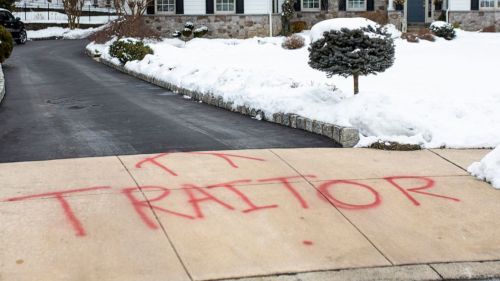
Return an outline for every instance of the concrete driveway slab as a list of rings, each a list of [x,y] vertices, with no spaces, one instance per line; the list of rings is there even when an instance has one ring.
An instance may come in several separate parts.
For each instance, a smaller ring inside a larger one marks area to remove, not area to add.
[[[327,202],[319,197],[315,189],[306,182],[292,184],[295,194],[281,184],[274,184],[243,186],[237,187],[241,194],[227,188],[195,188],[191,190],[173,190],[169,192],[145,192],[173,244],[194,280],[227,278],[318,270],[387,265],[391,265],[340,213]]]
[[[433,176],[467,175],[467,173],[431,152],[426,150],[414,151],[386,151],[370,149],[334,149],[308,148],[302,149],[287,150],[273,149],[272,151],[278,155],[301,174],[313,174],[318,176],[318,180],[337,179],[362,179],[379,178],[398,175]]]
[[[500,227],[500,204],[500,193],[487,184],[468,177],[433,177],[395,178],[384,180],[362,180],[347,182],[333,182],[314,183],[347,218],[354,224],[395,264],[410,264],[434,262],[471,261],[479,261],[500,259],[500,237],[497,232]]]
[[[432,151],[438,154],[442,157],[455,164],[466,170],[473,162],[479,161],[487,154],[493,150],[490,149],[432,149]]]
[[[120,156],[121,160],[133,176],[139,185],[163,185],[172,189],[181,188],[183,184],[194,184],[203,186],[213,184],[237,180],[246,180],[247,184],[260,184],[259,180],[263,180],[278,177],[289,177],[289,181],[299,181],[303,178],[273,153],[268,150],[240,150],[236,151],[199,152],[181,153],[173,153],[146,155],[126,156]]]
[[[119,194],[96,195],[64,198],[70,209],[65,208],[56,198],[5,203],[0,205],[0,280],[32,281],[37,280],[65,281],[70,280],[141,281],[176,280],[190,280],[162,231],[152,231],[136,218],[134,208],[126,197]],[[73,213],[72,218],[67,212]]]
[[[2,186],[0,190],[0,201],[13,197],[21,196],[66,190],[96,188],[79,192],[69,192],[64,194],[64,196],[72,196],[115,192],[114,187],[122,187],[135,186],[135,183],[118,158],[114,157],[85,158],[43,161],[8,163],[0,164],[0,182]]]

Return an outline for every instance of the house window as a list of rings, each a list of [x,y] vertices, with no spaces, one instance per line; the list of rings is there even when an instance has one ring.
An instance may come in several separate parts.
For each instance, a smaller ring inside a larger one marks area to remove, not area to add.
[[[364,0],[347,0],[347,10],[356,11],[362,11],[366,10],[366,1]]]
[[[303,0],[302,3],[302,10],[305,11],[319,11],[320,9],[320,0]]]
[[[218,13],[235,13],[235,0],[216,0],[215,3],[215,11]]]
[[[175,11],[175,0],[156,0],[156,12],[159,13],[174,13]]]
[[[498,5],[500,2],[500,0],[497,4],[497,6],[495,6],[495,0],[480,0],[479,3],[480,8],[483,9],[492,9],[500,7]]]

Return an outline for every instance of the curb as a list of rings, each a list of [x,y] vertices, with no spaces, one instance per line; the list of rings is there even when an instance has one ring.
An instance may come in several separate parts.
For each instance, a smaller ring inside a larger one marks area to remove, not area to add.
[[[222,279],[228,281],[307,281],[371,281],[375,280],[394,281],[427,281],[450,280],[498,280],[495,278],[500,278],[500,261],[488,261],[484,262],[459,262],[432,264],[421,264],[380,267],[333,270],[310,272],[270,275],[255,277],[249,277]]]
[[[0,66],[0,105],[3,100],[5,96],[6,91],[5,88],[5,82],[3,70],[1,63]]]
[[[345,148],[353,147],[359,142],[359,132],[356,128],[340,126],[311,119],[296,114],[282,113],[277,113],[270,115],[266,115],[261,110],[244,106],[233,106],[233,101],[224,101],[221,96],[216,96],[210,93],[202,93],[185,89],[164,81],[133,71],[127,69],[121,65],[117,65],[108,60],[101,58],[96,58],[90,51],[86,50],[86,54],[93,58],[97,61],[103,64],[140,79],[179,94],[189,96],[193,101],[198,101],[231,111],[236,112],[253,117],[257,117],[263,120],[289,127],[303,130],[330,138]]]

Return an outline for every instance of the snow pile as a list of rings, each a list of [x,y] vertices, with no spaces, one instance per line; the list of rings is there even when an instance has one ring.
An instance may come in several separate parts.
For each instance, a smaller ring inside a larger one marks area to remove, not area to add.
[[[328,32],[332,30],[340,31],[341,29],[346,28],[351,30],[356,29],[366,28],[370,26],[374,28],[380,27],[378,24],[366,18],[355,17],[353,18],[336,18],[322,21],[314,25],[311,29],[310,33],[311,43],[319,39],[323,38],[324,32]]]
[[[28,39],[39,39],[50,38],[75,39],[81,39],[85,38],[89,36],[95,32],[103,28],[103,26],[97,28],[79,29],[70,30],[69,28],[55,27],[49,27],[45,29],[37,30],[28,30],[27,33]]]
[[[308,67],[308,49],[285,50],[280,46],[284,37],[245,39],[209,39],[197,38],[185,43],[177,39],[166,39],[160,42],[148,42],[155,54],[146,56],[142,61],[128,62],[124,67],[187,89],[221,96],[237,105],[244,105],[263,110],[267,115],[278,112],[298,114],[309,118],[345,126],[357,127],[362,135],[360,145],[366,146],[378,140],[417,144],[431,149],[443,146],[454,148],[471,148],[494,147],[500,144],[500,88],[497,84],[500,56],[496,56],[500,47],[500,33],[476,33],[457,30],[458,38],[450,42],[438,37],[435,42],[422,41],[417,44],[395,39],[396,57],[394,65],[383,73],[360,77],[360,94],[353,96],[352,77],[344,78],[337,75],[327,79],[326,74]],[[110,59],[107,49],[108,45],[90,44],[87,48],[92,52],[99,51],[104,58]],[[310,43],[309,33],[299,34],[304,37],[306,46]]]
[[[442,28],[444,27],[449,28],[453,28],[453,26],[449,23],[442,21],[435,21],[431,23],[430,27],[431,29],[434,28]]]
[[[491,183],[493,187],[500,189],[500,145],[498,147],[488,154],[479,162],[474,163],[468,167],[468,172],[479,179],[484,180]]]

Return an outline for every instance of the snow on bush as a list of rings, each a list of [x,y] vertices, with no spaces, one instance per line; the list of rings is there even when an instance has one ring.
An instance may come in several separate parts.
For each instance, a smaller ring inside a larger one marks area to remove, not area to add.
[[[479,162],[474,163],[468,167],[468,172],[479,179],[484,180],[492,184],[493,187],[500,189],[500,146],[499,146],[488,154]]]
[[[304,37],[301,37],[303,36],[297,34],[293,34],[293,35],[287,37],[283,39],[282,47],[285,49],[291,49],[289,50],[298,49],[304,47],[305,41]]]
[[[459,36],[450,42],[438,37],[435,42],[423,41],[419,44],[413,44],[401,39],[395,39],[396,52],[394,65],[383,73],[359,78],[363,87],[358,95],[352,95],[352,79],[335,76],[328,78],[323,73],[308,67],[308,52],[306,48],[291,51],[281,48],[283,37],[239,39],[194,39],[185,44],[179,39],[166,39],[160,42],[146,43],[154,50],[154,55],[148,55],[141,61],[128,62],[124,67],[191,90],[218,95],[239,105],[245,105],[263,110],[267,114],[279,112],[297,114],[322,121],[358,128],[362,134],[359,146],[366,146],[380,139],[421,145],[428,148],[442,147],[469,148],[495,147],[500,144],[500,90],[498,83],[498,69],[500,56],[491,55],[497,53],[500,42],[500,33],[480,33],[457,30]],[[107,49],[110,43],[87,45],[90,51],[98,50],[106,59],[110,59]],[[307,46],[310,42],[308,34],[303,33]]]
[[[451,40],[455,38],[456,34],[453,26],[449,23],[441,21],[436,21],[432,23],[431,24],[429,28],[436,36],[444,38],[447,40]]]
[[[142,60],[145,56],[149,54],[153,54],[153,52],[149,46],[145,45],[143,41],[132,40],[117,40],[110,46],[109,51],[110,56],[117,58],[123,64],[129,61],[138,60]]]
[[[377,23],[365,18],[356,17],[352,18],[336,18],[322,21],[314,25],[311,29],[310,33],[311,43],[319,39],[323,38],[324,32],[328,32],[332,30],[340,31],[341,29],[346,28],[350,30],[358,29],[367,28],[371,26],[372,28],[376,29],[380,27]]]

